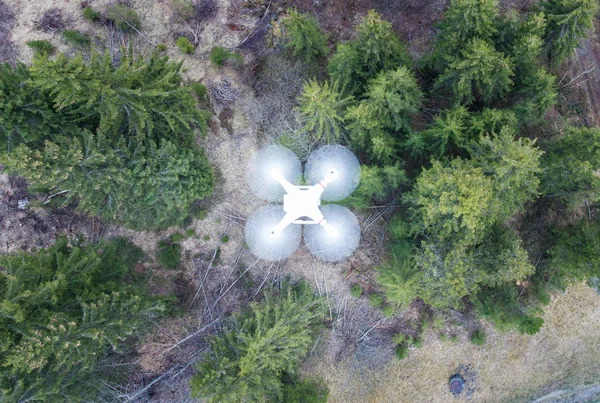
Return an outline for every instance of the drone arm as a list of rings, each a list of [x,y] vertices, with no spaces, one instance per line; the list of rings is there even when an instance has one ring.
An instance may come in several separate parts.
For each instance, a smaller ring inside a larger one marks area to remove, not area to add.
[[[272,236],[279,236],[281,233],[286,227],[294,222],[296,218],[293,214],[288,213],[282,218],[280,222],[273,227],[270,232]]]
[[[273,179],[280,183],[284,189],[286,193],[290,194],[296,191],[296,187],[288,181],[285,178],[280,171],[276,170],[274,170],[271,175]]]

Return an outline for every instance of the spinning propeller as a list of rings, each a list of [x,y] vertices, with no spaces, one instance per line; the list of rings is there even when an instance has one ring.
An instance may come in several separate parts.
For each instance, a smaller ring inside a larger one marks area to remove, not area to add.
[[[352,212],[346,208],[335,204],[326,205],[321,208],[321,200],[338,201],[348,197],[356,188],[360,180],[360,164],[352,152],[345,147],[337,145],[322,147],[310,155],[306,165],[306,179],[310,186],[300,185],[301,173],[301,164],[297,156],[290,150],[282,146],[270,145],[259,151],[252,160],[248,174],[249,186],[257,196],[268,201],[279,201],[283,199],[283,206],[274,204],[261,207],[248,218],[245,230],[246,241],[251,251],[259,258],[270,261],[282,260],[292,255],[300,244],[301,232],[301,225],[305,225],[304,234],[305,243],[310,251],[321,260],[333,262],[345,259],[351,255],[358,245],[360,238],[360,229],[358,221]]]

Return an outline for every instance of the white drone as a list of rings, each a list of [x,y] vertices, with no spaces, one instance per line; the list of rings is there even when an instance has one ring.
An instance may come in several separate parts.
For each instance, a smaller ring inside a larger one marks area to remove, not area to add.
[[[360,227],[354,214],[344,207],[334,204],[328,204],[321,207],[321,200],[338,201],[348,197],[356,188],[360,179],[360,165],[353,153],[343,146],[325,146],[311,154],[306,165],[305,180],[309,185],[300,185],[301,177],[301,163],[293,152],[283,146],[269,146],[257,152],[252,162],[248,174],[249,185],[258,196],[272,202],[279,202],[283,199],[283,206],[276,204],[266,205],[250,216],[246,224],[245,235],[248,246],[255,255],[264,260],[275,261],[287,258],[297,249],[300,243],[302,226],[304,225],[304,240],[309,250],[320,259],[327,261],[338,261],[349,257],[357,247],[360,239]]]

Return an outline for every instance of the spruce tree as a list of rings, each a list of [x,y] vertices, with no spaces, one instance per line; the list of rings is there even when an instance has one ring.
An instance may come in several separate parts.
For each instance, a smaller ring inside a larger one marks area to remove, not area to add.
[[[358,94],[364,91],[365,86],[369,80],[376,77],[380,72],[395,69],[401,66],[410,64],[410,59],[406,52],[404,45],[393,31],[390,23],[382,20],[380,15],[371,9],[357,28],[358,34],[356,39],[339,45],[337,52],[331,58],[328,67],[329,74],[332,79],[339,82],[342,88],[350,94]]]
[[[541,4],[548,20],[545,37],[546,43],[546,54],[552,66],[557,67],[563,63],[566,58],[572,55],[580,39],[586,36],[586,31],[593,27],[594,16],[598,11],[599,3],[595,0],[547,0]]]
[[[221,333],[209,339],[210,350],[198,365],[196,373],[190,383],[192,396],[211,402],[227,403],[248,402],[281,401],[284,390],[283,377],[287,374],[296,375],[300,361],[311,347],[313,338],[310,328],[317,325],[320,315],[319,301],[306,284],[295,288],[285,286],[279,295],[272,290],[268,292],[264,301],[251,303],[249,309],[241,314],[234,314],[226,323]]]
[[[292,49],[294,56],[299,56],[303,58],[306,63],[310,63],[314,59],[324,56],[328,53],[327,42],[327,36],[321,31],[315,18],[311,15],[303,14],[293,9],[288,11],[288,16],[284,18],[283,22],[288,32],[288,42],[285,46]]]
[[[311,134],[316,141],[323,141],[329,144],[339,141],[343,132],[344,114],[344,110],[352,100],[352,97],[345,97],[339,91],[337,84],[326,81],[322,84],[313,79],[305,83],[303,90],[298,98],[300,115],[303,123],[302,132]]]
[[[144,290],[130,282],[133,266],[142,256],[141,251],[127,241],[117,239],[94,246],[84,246],[61,237],[53,247],[31,253],[21,252],[15,254],[0,256],[0,360],[4,369],[0,372],[0,400],[5,402],[42,401],[81,401],[97,399],[101,385],[97,365],[109,352],[118,353],[127,339],[143,334],[149,322],[163,314],[164,304],[149,297]]]

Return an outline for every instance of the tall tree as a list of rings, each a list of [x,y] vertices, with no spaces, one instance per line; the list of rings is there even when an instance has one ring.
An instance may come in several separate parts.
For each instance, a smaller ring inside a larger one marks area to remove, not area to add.
[[[74,200],[78,202],[77,209],[110,220],[114,220],[135,229],[162,228],[167,226],[180,224],[185,217],[192,202],[205,197],[212,192],[213,183],[212,168],[203,152],[194,148],[182,149],[163,139],[158,147],[152,140],[146,146],[139,144],[132,152],[127,148],[124,139],[115,145],[102,135],[94,136],[85,132],[78,138],[69,139],[61,136],[56,142],[47,141],[42,151],[20,146],[5,160],[10,170],[18,172],[28,180],[32,190],[55,193],[66,192],[62,202],[66,204]]]
[[[163,314],[164,304],[149,297],[143,289],[130,284],[133,266],[142,256],[141,251],[127,241],[117,239],[94,246],[82,246],[61,237],[53,247],[35,252],[0,256],[0,359],[2,367],[0,374],[0,400],[5,402],[44,401],[75,401],[96,400],[101,386],[97,364],[109,351],[119,352],[127,338],[143,334],[149,322]]]
[[[573,53],[580,39],[586,35],[586,31],[592,28],[594,17],[598,10],[599,5],[597,0],[546,0],[542,5],[548,21],[545,38],[546,42],[546,53],[552,66],[556,67],[563,63],[563,61]]]
[[[371,104],[375,112],[377,120],[386,128],[395,131],[402,130],[406,132],[410,130],[410,115],[418,111],[423,96],[415,77],[412,72],[405,67],[401,67],[395,70],[383,71],[368,83],[367,89],[364,102]]]
[[[474,39],[480,39],[486,41],[490,40],[497,32],[498,6],[497,0],[452,0],[448,9],[445,11],[443,19],[439,26],[439,31],[436,37],[433,55],[433,63],[437,71],[442,71],[448,63],[454,60],[456,56]]]
[[[345,97],[339,91],[337,83],[332,83],[325,81],[322,85],[313,79],[305,83],[303,91],[298,98],[300,114],[303,124],[302,132],[311,134],[315,140],[322,140],[329,144],[339,140],[343,132],[344,114],[345,108],[352,102],[352,97]]]
[[[370,79],[374,78],[382,71],[392,70],[410,63],[410,59],[406,52],[404,45],[393,31],[390,23],[382,20],[380,15],[371,9],[358,28],[358,35],[356,39],[339,45],[337,52],[332,57],[328,66],[329,75],[334,80],[339,81],[341,86],[350,94],[358,94],[364,91],[364,87]]]
[[[307,64],[314,59],[324,56],[328,53],[327,42],[327,37],[320,29],[314,16],[297,12],[297,10],[292,9],[288,11],[288,16],[283,19],[283,23],[287,30],[288,41],[286,46],[292,49],[294,56],[301,56]]]
[[[470,41],[462,50],[459,56],[449,63],[442,75],[436,81],[436,88],[446,86],[450,88],[456,100],[466,105],[472,104],[476,101],[488,104],[508,93],[512,86],[513,67],[510,59],[501,53],[496,51],[489,42],[477,38]]]
[[[196,367],[198,371],[191,380],[190,384],[193,397],[204,399],[208,402],[221,402],[225,403],[277,401],[282,400],[283,388],[282,376],[296,373],[301,359],[309,351],[313,339],[310,326],[316,326],[320,316],[320,303],[308,286],[302,285],[294,290],[286,285],[279,296],[270,291],[263,302],[251,304],[247,311],[241,314],[234,314],[227,322],[222,333],[209,339],[210,350]]]
[[[544,169],[541,180],[541,193],[547,196],[558,197],[570,208],[576,208],[585,201],[594,202],[600,199],[600,177],[597,172],[600,167],[600,128],[596,127],[592,128],[580,127],[582,128],[568,127],[564,136],[557,141],[549,145],[542,162]]]

